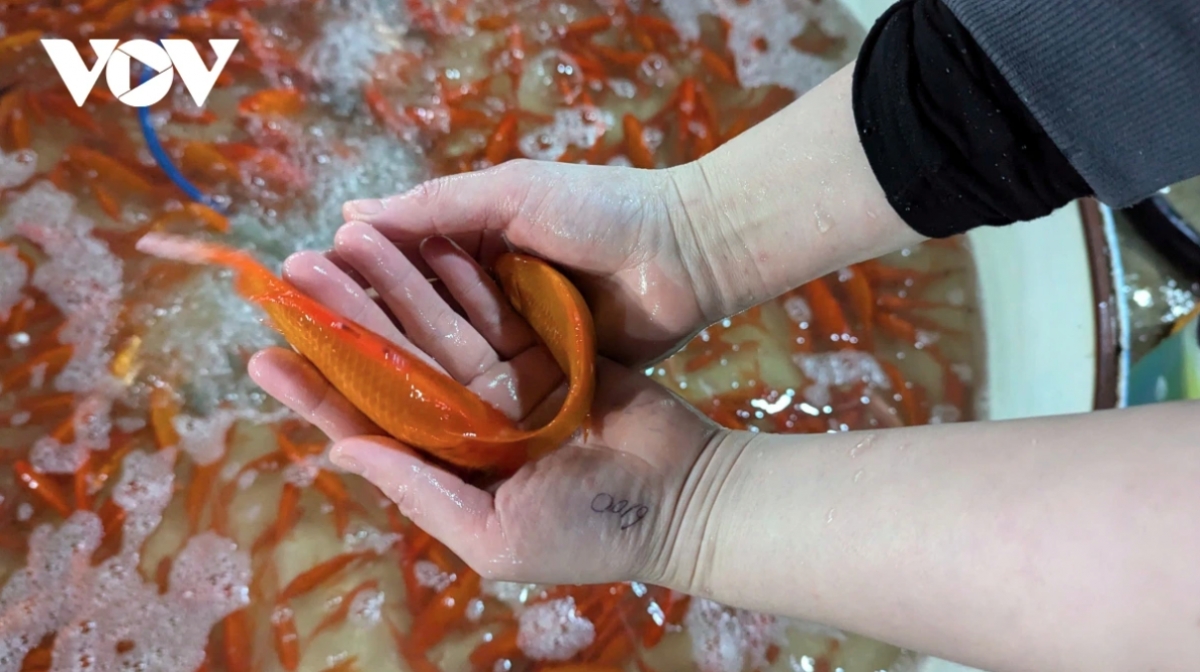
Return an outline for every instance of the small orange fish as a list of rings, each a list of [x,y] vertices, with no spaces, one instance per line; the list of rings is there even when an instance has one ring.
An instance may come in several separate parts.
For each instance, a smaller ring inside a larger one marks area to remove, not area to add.
[[[43,34],[41,30],[27,30],[22,32],[0,37],[0,55],[6,56],[32,44],[40,39]]]
[[[596,33],[602,32],[612,27],[613,21],[611,17],[602,15],[576,21],[567,25],[563,30],[564,35],[569,38],[587,38]]]
[[[243,97],[238,105],[238,113],[244,115],[268,115],[291,116],[303,111],[305,104],[303,94],[294,89],[271,89],[256,92]]]
[[[510,472],[560,445],[583,425],[588,416],[594,391],[595,337],[591,313],[577,289],[548,263],[517,253],[505,254],[494,267],[508,300],[538,334],[568,378],[568,395],[557,415],[548,424],[533,430],[523,429],[457,381],[380,336],[356,324],[296,290],[243,251],[158,233],[147,234],[137,243],[140,252],[189,263],[223,265],[237,272],[236,291],[265,310],[273,325],[298,352],[309,360],[347,399],[391,436],[459,467]]]
[[[41,475],[33,469],[31,465],[24,460],[17,460],[13,466],[18,479],[23,486],[32,493],[40,498],[47,504],[65,518],[69,517],[75,509],[68,503],[68,499],[55,482]]]
[[[654,169],[656,165],[652,152],[646,144],[644,137],[643,127],[640,121],[632,114],[626,114],[623,118],[624,141],[627,155],[634,167],[642,169]]]
[[[504,116],[489,139],[485,151],[485,155],[489,163],[496,166],[506,160],[516,150],[517,140],[518,117],[514,114],[510,113]]]
[[[252,648],[253,636],[248,609],[241,609],[229,615],[222,621],[222,625],[224,645],[223,650],[225,666],[231,672],[250,672],[252,668],[253,649]]]
[[[356,596],[366,591],[378,589],[378,579],[368,579],[353,587],[338,598],[337,607],[323,618],[321,622],[310,631],[308,638],[313,639],[322,632],[345,620],[350,611]]]

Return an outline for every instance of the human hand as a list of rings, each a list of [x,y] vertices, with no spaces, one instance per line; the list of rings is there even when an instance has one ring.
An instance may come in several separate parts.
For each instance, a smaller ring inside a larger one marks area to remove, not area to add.
[[[410,254],[421,239],[435,235],[448,236],[487,267],[504,248],[504,239],[516,247],[563,266],[591,305],[603,354],[627,365],[643,365],[665,356],[704,327],[727,316],[723,302],[723,270],[710,265],[707,251],[716,233],[689,216],[689,203],[703,199],[703,180],[696,177],[694,167],[651,171],[620,167],[573,165],[523,160],[507,162],[492,169],[429,181],[402,195],[348,202],[344,209],[345,220],[369,223]]]
[[[546,583],[595,583],[637,579],[666,585],[691,555],[675,548],[693,496],[712,492],[703,486],[712,455],[728,434],[652,380],[605,360],[598,361],[591,430],[485,491],[422,459],[415,451],[387,437],[324,380],[318,371],[296,354],[280,348],[256,353],[249,370],[256,383],[336,441],[330,459],[376,484],[416,524],[440,540],[484,577]],[[378,292],[382,307],[353,279],[321,254],[301,253],[288,260],[284,274],[297,288],[349,318],[424,357],[515,420],[538,424],[539,416],[555,413],[565,392],[564,375],[521,318],[512,311],[481,266],[446,239],[432,238],[420,247],[421,256],[471,321],[461,318],[397,247],[364,223],[343,226],[335,240],[340,260]]]

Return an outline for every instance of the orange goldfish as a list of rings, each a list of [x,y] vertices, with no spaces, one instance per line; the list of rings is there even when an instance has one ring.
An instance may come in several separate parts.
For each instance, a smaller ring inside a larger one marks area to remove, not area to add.
[[[266,312],[274,328],[324,375],[328,382],[376,424],[398,440],[460,467],[511,472],[560,445],[587,421],[594,391],[595,337],[591,313],[575,286],[545,261],[512,252],[501,257],[494,267],[505,295],[540,338],[568,377],[568,395],[556,416],[547,424],[531,431],[522,428],[457,381],[379,335],[347,319],[295,289],[244,251],[159,233],[149,233],[138,242],[138,250],[155,256],[196,264],[216,264],[236,271],[235,290]]]

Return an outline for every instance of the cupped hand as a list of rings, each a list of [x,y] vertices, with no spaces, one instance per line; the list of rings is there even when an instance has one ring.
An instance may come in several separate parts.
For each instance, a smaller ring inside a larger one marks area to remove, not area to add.
[[[344,209],[345,220],[369,223],[409,252],[419,241],[434,235],[448,236],[487,267],[508,240],[511,245],[557,264],[569,273],[594,310],[602,354],[626,365],[644,365],[666,356],[702,328],[724,317],[721,272],[709,262],[712,232],[689,216],[689,204],[703,199],[703,181],[692,167],[666,170],[641,170],[622,167],[577,165],[519,160],[478,172],[435,179],[401,195],[348,202]]]
[[[398,505],[400,511],[441,541],[484,577],[538,583],[592,583],[633,580],[664,583],[668,574],[686,573],[678,541],[695,499],[704,497],[707,468],[726,433],[648,377],[600,359],[591,427],[545,457],[485,491],[422,459],[418,452],[387,437],[301,357],[282,348],[259,352],[250,363],[251,376],[267,391],[335,440],[331,460],[371,481]],[[339,230],[335,247],[341,264],[359,277],[353,278],[323,255],[302,252],[287,261],[284,275],[299,289],[355,321],[421,355],[516,421],[534,421],[557,410],[565,391],[565,379],[552,358],[476,261],[446,238],[432,238],[419,247],[420,256],[444,285],[439,292],[400,250],[370,226],[354,222]],[[380,298],[372,298],[359,283],[365,280]],[[457,303],[465,319],[446,300]]]

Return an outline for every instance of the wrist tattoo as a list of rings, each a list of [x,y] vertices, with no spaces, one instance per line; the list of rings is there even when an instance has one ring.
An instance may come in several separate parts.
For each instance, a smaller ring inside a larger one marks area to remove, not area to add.
[[[636,525],[642,521],[649,512],[649,506],[631,503],[624,499],[618,500],[609,493],[599,493],[592,499],[590,507],[593,512],[601,514],[611,514],[616,516],[620,524],[620,529],[625,530]]]

